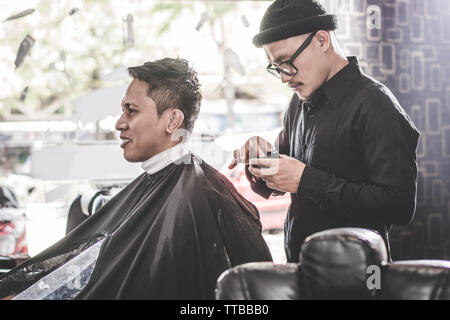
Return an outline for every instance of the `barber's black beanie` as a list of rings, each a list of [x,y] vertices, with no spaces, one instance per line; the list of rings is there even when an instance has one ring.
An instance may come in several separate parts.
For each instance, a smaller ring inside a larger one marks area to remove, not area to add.
[[[253,38],[253,42],[256,47],[261,47],[265,44],[299,35],[305,34],[319,30],[326,30],[328,31],[337,29],[337,17],[331,14],[327,14],[322,5],[316,0],[275,0],[268,8],[262,19],[260,26],[260,33]]]

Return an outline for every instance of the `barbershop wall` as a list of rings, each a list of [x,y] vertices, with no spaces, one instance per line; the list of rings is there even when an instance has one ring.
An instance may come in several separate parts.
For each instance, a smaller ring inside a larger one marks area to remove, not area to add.
[[[418,164],[419,168],[417,206],[415,217],[412,223],[405,227],[395,227],[391,232],[391,243],[394,260],[428,258],[450,259],[450,1],[446,0],[330,0],[322,2],[329,12],[336,12],[339,20],[339,26],[337,34],[340,43],[348,55],[357,55],[365,72],[389,87],[414,122],[421,133],[418,149]]]

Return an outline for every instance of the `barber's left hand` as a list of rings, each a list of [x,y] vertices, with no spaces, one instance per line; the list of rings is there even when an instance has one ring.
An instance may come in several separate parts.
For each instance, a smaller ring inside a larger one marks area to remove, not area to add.
[[[249,170],[255,177],[260,177],[265,181],[267,186],[272,189],[278,190],[283,192],[296,193],[305,167],[304,163],[294,158],[281,154],[279,158],[254,158],[249,161],[250,165]],[[255,168],[254,166],[257,166],[261,168]]]

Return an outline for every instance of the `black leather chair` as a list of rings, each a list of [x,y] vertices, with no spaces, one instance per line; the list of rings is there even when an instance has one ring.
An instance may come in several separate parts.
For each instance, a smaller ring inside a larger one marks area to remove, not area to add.
[[[314,234],[307,238],[302,246],[298,263],[289,263],[281,265],[270,263],[250,263],[235,267],[224,272],[218,279],[216,293],[216,300],[278,300],[337,299],[419,299],[423,300],[438,299],[450,299],[450,261],[428,260],[399,261],[394,263],[387,262],[387,252],[384,242],[378,233],[366,229],[356,228],[341,228],[328,230]]]
[[[16,261],[14,258],[7,256],[0,256],[0,275],[7,273],[7,272],[15,267],[16,267]]]
[[[450,300],[450,261],[434,260],[411,260],[409,261],[400,261],[383,266],[383,270],[381,280],[383,286],[378,298],[391,300]]]
[[[98,209],[111,199],[111,195],[109,190],[95,190],[90,192],[86,192],[77,196],[72,202],[69,207],[69,209],[66,227],[66,234],[71,231],[79,225],[90,216],[95,213]]]

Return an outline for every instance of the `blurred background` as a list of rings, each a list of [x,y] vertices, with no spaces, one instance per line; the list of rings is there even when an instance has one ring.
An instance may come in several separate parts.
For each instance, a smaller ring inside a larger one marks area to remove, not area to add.
[[[142,172],[138,164],[130,164],[123,159],[114,125],[121,111],[120,102],[130,79],[125,68],[165,57],[179,57],[189,60],[198,72],[203,94],[202,108],[191,138],[191,149],[228,177],[242,194],[259,208],[265,236],[277,261],[284,261],[282,226],[289,202],[288,196],[263,199],[251,191],[240,166],[233,170],[226,169],[233,149],[240,147],[251,135],[260,135],[272,141],[281,128],[283,115],[292,92],[264,70],[267,63],[263,50],[254,47],[251,40],[258,31],[260,19],[272,1],[244,1],[42,0],[0,1],[0,255],[23,256],[36,254],[62,237],[68,229],[69,213],[76,207],[82,210],[84,218],[96,211],[98,195],[111,196]],[[450,259],[450,51],[450,1],[444,0],[323,0],[323,4],[329,11],[338,15],[337,37],[347,55],[358,55],[363,71],[389,87],[422,133],[418,151],[419,162],[418,205],[415,218],[409,226],[394,228],[391,235],[394,260],[427,258]]]

